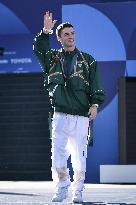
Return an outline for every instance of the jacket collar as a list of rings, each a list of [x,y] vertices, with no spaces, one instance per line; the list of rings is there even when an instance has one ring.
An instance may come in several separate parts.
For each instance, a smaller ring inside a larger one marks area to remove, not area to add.
[[[72,51],[66,51],[62,48],[61,47],[60,52],[64,55],[71,54],[69,55],[75,56],[73,55],[77,54],[81,52],[75,47],[76,48]]]

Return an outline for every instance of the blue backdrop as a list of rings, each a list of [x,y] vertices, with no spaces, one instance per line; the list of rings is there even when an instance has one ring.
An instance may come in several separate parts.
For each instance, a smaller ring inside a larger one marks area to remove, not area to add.
[[[136,2],[108,3],[104,4],[100,3],[88,3],[91,1],[74,1],[74,5],[71,1],[62,1],[62,2],[55,0],[48,3],[42,0],[32,1],[33,0],[20,2],[16,0],[12,1],[12,3],[7,0],[2,0],[0,4],[0,26],[0,46],[5,48],[4,56],[0,56],[0,72],[37,72],[42,71],[33,54],[32,47],[33,39],[37,32],[39,32],[43,26],[43,15],[47,9],[48,10],[52,11],[54,19],[58,19],[57,25],[63,21],[68,21],[74,25],[77,36],[77,47],[82,50],[89,53],[95,57],[98,62],[100,71],[107,97],[105,102],[101,108],[94,124],[94,147],[88,147],[86,182],[99,183],[99,166],[103,164],[118,164],[118,84],[119,77],[127,75],[130,76],[136,76],[136,20]],[[51,45],[55,48],[59,48],[60,46],[53,33]],[[69,165],[71,167],[70,162]]]

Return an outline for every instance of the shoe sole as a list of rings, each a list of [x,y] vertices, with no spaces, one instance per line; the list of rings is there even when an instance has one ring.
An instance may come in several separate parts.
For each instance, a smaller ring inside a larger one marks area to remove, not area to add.
[[[66,197],[61,200],[56,201],[58,200],[52,200],[52,202],[61,202],[66,199],[68,198],[68,194]]]
[[[80,204],[78,203],[83,203],[83,201],[76,201],[74,200],[71,202],[75,203]]]

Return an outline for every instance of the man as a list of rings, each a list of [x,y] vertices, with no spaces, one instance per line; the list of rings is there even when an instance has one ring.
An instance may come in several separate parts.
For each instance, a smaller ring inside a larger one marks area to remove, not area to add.
[[[73,192],[73,197],[72,199],[74,203],[82,203],[82,191],[84,187],[85,174],[86,170],[87,144],[87,140],[89,121],[96,118],[98,106],[104,102],[104,93],[98,74],[98,70],[96,61],[92,56],[77,49],[75,45],[75,32],[73,26],[68,23],[64,23],[58,26],[56,30],[57,39],[61,43],[63,48],[59,50],[54,50],[50,48],[50,41],[49,39],[56,21],[57,20],[52,21],[52,13],[47,12],[44,16],[44,29],[36,36],[34,44],[34,51],[41,65],[45,75],[45,88],[49,91],[49,95],[54,111],[52,122],[52,171],[53,181],[57,181],[57,188],[56,193],[53,197],[52,202],[60,202],[67,197],[68,191],[70,184],[70,179],[67,167],[67,161],[70,154],[71,154],[71,160],[74,173]]]

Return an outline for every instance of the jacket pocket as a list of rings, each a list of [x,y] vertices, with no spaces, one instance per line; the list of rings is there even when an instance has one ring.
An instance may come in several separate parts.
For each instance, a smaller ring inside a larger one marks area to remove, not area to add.
[[[70,106],[70,100],[68,94],[65,90],[66,88],[64,86],[60,85],[59,84],[55,91],[53,95],[53,98],[54,104],[56,107],[60,107],[64,108],[68,106]]]
[[[90,106],[89,100],[88,99],[88,95],[85,91],[81,90],[76,90],[74,93],[73,97],[75,98],[76,106],[77,108],[81,110],[86,110],[87,112]]]

